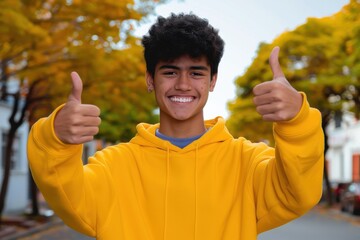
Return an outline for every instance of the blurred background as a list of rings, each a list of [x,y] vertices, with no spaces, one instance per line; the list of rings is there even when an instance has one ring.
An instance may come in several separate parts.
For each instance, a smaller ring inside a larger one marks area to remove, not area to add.
[[[261,141],[274,145],[271,123],[264,123],[256,112],[252,100],[251,90],[256,84],[273,79],[268,63],[268,57],[273,46],[280,46],[280,63],[289,82],[297,89],[306,93],[310,104],[321,111],[325,136],[324,194],[322,199],[316,207],[303,217],[277,229],[260,235],[259,239],[327,239],[360,240],[360,234],[360,6],[360,1],[356,0],[280,0],[276,1],[256,0],[251,1],[181,0],[41,0],[0,0],[0,184],[0,239],[90,239],[71,230],[62,223],[47,205],[33,182],[27,163],[26,144],[29,129],[36,120],[46,116],[66,100],[71,87],[70,71],[78,71],[84,82],[83,102],[100,106],[102,122],[97,139],[84,145],[84,165],[88,156],[108,145],[129,140],[135,133],[135,125],[140,122],[158,122],[158,112],[153,95],[148,94],[144,78],[145,66],[142,55],[141,38],[159,15],[167,17],[171,12],[192,12],[208,20],[220,33],[225,42],[225,54],[220,64],[217,85],[205,109],[205,118],[212,118],[220,115],[227,119],[227,126],[235,137],[243,136],[255,142]]]

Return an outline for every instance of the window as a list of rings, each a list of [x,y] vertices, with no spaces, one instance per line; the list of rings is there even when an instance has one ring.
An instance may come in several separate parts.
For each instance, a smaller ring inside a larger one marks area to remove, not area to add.
[[[20,155],[19,157],[20,151],[20,140],[18,136],[16,136],[14,140],[12,149],[11,156],[10,168],[11,170],[15,170],[19,168],[20,162]],[[4,132],[2,132],[0,142],[1,140],[1,166],[3,170],[5,166],[5,157],[7,138],[8,134]]]

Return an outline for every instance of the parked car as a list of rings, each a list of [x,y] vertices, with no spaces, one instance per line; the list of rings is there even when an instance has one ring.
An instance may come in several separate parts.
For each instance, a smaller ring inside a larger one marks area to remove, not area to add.
[[[335,198],[336,203],[340,203],[341,197],[344,191],[345,190],[347,189],[350,184],[351,183],[339,183],[335,185],[337,186],[333,188],[333,191]]]
[[[356,215],[360,215],[360,182],[356,182],[358,183],[352,183],[342,192],[341,197],[340,203],[341,207],[341,210],[345,212],[349,212]]]

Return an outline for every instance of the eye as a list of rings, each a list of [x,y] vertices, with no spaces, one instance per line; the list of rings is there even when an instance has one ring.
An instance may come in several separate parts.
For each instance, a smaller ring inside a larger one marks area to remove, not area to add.
[[[204,73],[200,72],[192,72],[191,75],[197,77],[204,76]]]
[[[176,75],[176,72],[174,71],[164,71],[163,74],[164,75],[170,76],[175,75]]]

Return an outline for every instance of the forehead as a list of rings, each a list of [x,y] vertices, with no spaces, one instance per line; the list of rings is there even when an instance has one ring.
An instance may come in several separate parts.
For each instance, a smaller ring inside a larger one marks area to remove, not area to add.
[[[165,65],[181,67],[201,66],[203,67],[210,68],[209,64],[206,57],[204,56],[199,57],[195,58],[191,57],[187,55],[185,55],[174,59],[165,61],[166,60],[161,60],[157,63],[156,68],[159,68]]]

